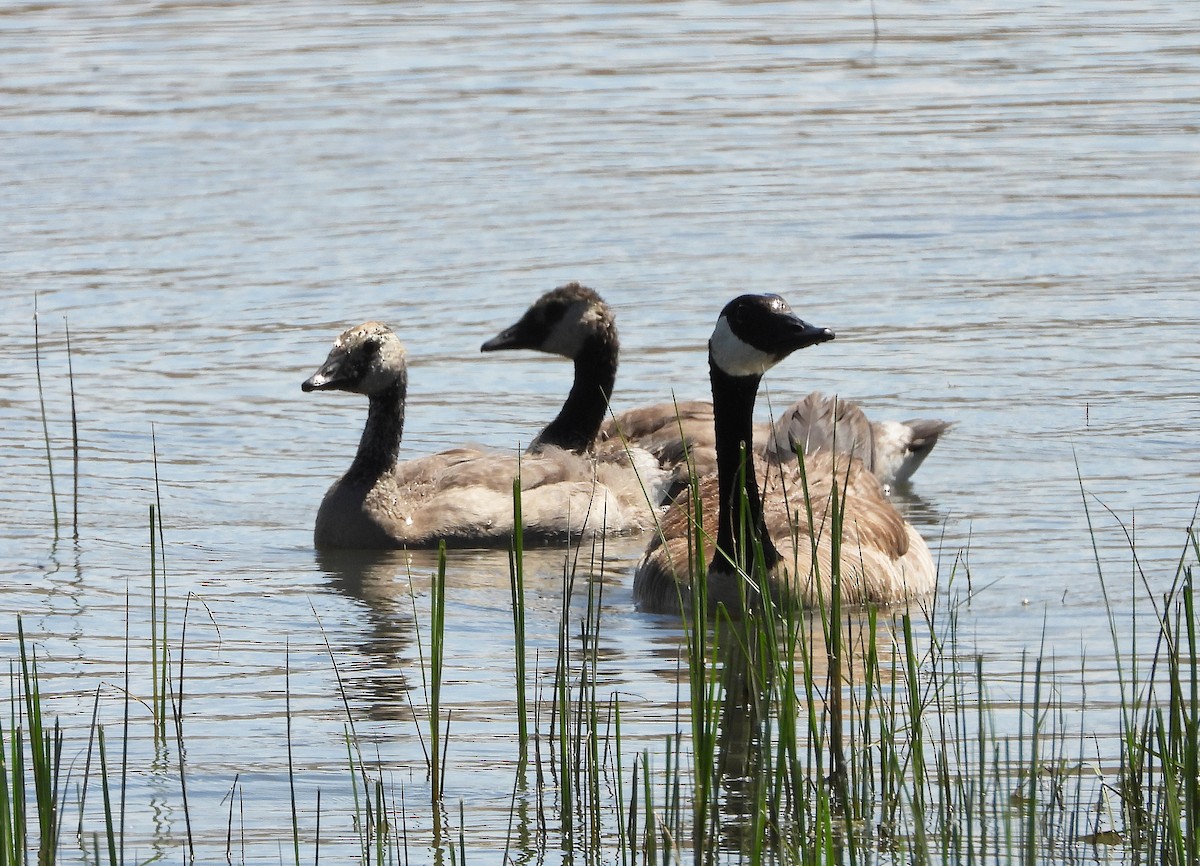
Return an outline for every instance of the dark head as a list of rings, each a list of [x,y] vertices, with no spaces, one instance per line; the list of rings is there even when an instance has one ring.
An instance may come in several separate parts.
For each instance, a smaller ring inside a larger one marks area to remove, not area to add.
[[[596,292],[576,282],[571,282],[544,294],[525,313],[520,320],[483,344],[481,348],[483,352],[517,349],[534,350],[576,359],[588,344],[598,340],[616,349],[617,337],[612,311]]]
[[[321,390],[340,390],[372,396],[387,391],[406,375],[406,353],[403,345],[387,325],[377,322],[368,322],[347,330],[338,337],[325,362],[312,376],[302,383],[302,390],[306,392]]]
[[[797,317],[783,298],[774,294],[759,295],[743,295],[729,302],[721,312],[709,344],[710,357],[714,365],[727,375],[739,378],[749,376],[759,376],[796,350],[834,339],[831,329],[814,326]]]

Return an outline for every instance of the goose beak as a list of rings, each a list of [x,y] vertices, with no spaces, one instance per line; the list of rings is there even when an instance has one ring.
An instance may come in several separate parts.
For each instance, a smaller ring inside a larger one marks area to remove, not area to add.
[[[520,334],[520,323],[518,322],[481,345],[481,352],[528,348],[527,344]]]
[[[777,313],[759,322],[757,341],[763,350],[774,356],[778,361],[796,351],[821,343],[833,340],[836,334],[830,329],[808,323],[789,310],[785,313]]]
[[[787,327],[788,332],[786,338],[789,352],[836,339],[835,334],[831,329],[813,325],[792,315]]]
[[[302,391],[306,393],[314,391],[338,389],[347,379],[342,370],[342,357],[335,358],[331,357],[311,376],[301,384]]]

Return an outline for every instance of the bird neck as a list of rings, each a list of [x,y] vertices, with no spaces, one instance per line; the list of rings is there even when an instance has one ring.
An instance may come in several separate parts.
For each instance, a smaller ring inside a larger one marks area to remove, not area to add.
[[[370,396],[368,416],[354,461],[346,474],[347,478],[372,481],[395,469],[398,459],[405,417],[405,405],[407,390],[407,376],[403,373],[394,385],[381,393]]]
[[[583,454],[592,447],[608,409],[616,378],[618,349],[612,342],[595,336],[586,342],[574,360],[574,382],[566,400],[558,414],[535,439],[534,447],[550,445]]]
[[[771,570],[781,559],[766,529],[753,454],[753,413],[760,375],[736,377],[726,374],[710,358],[710,375],[712,386],[719,497],[717,548],[710,567],[726,571],[728,560],[748,574],[753,574],[756,540],[761,546],[766,568]]]

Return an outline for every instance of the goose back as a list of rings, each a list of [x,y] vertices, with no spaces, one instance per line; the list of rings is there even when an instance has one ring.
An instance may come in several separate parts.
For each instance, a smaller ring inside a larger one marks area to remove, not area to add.
[[[940,435],[952,426],[952,422],[930,419],[871,422],[858,403],[814,391],[785,409],[766,431],[762,453],[766,459],[778,462],[794,462],[797,453],[812,454],[827,450],[850,454],[859,459],[887,488],[908,482],[936,444]]]
[[[774,421],[755,425],[755,438],[761,458],[780,463],[795,462],[797,450],[809,455],[830,450],[854,455],[888,488],[908,482],[953,422],[930,419],[871,422],[858,403],[814,391],[784,409]],[[601,427],[598,438],[600,444],[619,439],[652,452],[671,473],[671,499],[688,483],[688,467],[682,455],[689,454],[698,477],[715,471],[716,461],[712,403],[697,400],[646,405],[608,418]]]

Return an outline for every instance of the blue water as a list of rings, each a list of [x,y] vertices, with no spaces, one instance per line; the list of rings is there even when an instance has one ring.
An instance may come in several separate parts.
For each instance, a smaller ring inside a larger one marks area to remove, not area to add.
[[[1116,698],[1115,666],[1079,478],[1121,623],[1122,654],[1149,653],[1126,614],[1170,585],[1200,493],[1200,366],[1196,239],[1200,234],[1200,69],[1195,16],[1185,4],[1081,2],[1056,6],[878,3],[877,39],[868,3],[330,4],[302,2],[235,4],[53,2],[0,9],[0,328],[6,371],[0,414],[7,494],[0,499],[0,633],[14,634],[17,614],[38,648],[48,701],[74,731],[67,747],[81,757],[96,688],[107,723],[119,722],[129,626],[131,692],[149,698],[149,508],[160,498],[174,666],[186,617],[185,726],[193,829],[204,860],[223,856],[233,778],[245,793],[246,862],[277,862],[291,838],[285,719],[288,690],[302,803],[346,804],[349,793],[335,658],[360,735],[392,779],[422,791],[423,753],[412,714],[426,704],[421,675],[431,561],[377,563],[364,575],[318,558],[310,546],[313,515],[324,489],[349,463],[364,414],[356,397],[299,392],[342,328],[370,318],[391,322],[409,346],[411,389],[404,450],[415,455],[468,441],[508,450],[530,440],[569,388],[569,364],[523,353],[481,357],[477,348],[542,292],[572,278],[591,284],[617,309],[623,352],[615,406],[706,395],[704,343],[720,305],[742,290],[780,291],[806,319],[835,329],[838,340],[788,360],[766,379],[776,404],[817,387],[860,400],[874,418],[940,417],[957,420],[902,503],[942,558],[943,603],[962,602],[960,632],[1003,689],[1026,653],[1046,652],[1098,707]],[[446,706],[453,707],[448,796],[467,805],[470,848],[499,856],[508,827],[514,748],[511,612],[505,556],[460,554],[450,561]],[[623,696],[631,748],[657,748],[676,725],[678,626],[633,611],[629,578],[641,541],[611,544],[605,569],[604,686]],[[129,847],[181,856],[182,796],[171,772],[152,773],[146,711],[135,703],[137,770],[130,786]],[[529,638],[546,678],[556,645],[564,553],[551,551],[530,560]],[[67,327],[79,430],[79,541],[73,540]],[[62,536],[56,544],[35,364],[34,310]],[[330,818],[327,856],[355,856],[348,823]],[[1135,535],[1143,582],[1118,520]],[[1111,716],[1082,722],[1109,733]]]

